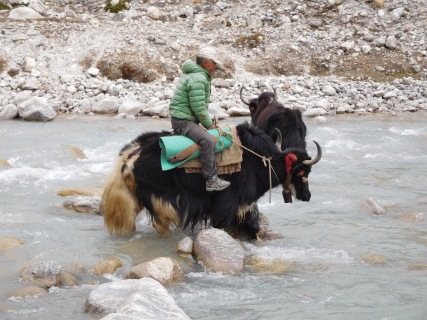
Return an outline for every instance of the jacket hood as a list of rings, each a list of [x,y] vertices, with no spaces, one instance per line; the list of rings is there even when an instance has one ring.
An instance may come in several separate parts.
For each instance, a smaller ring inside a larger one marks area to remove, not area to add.
[[[182,66],[182,70],[184,74],[197,73],[203,73],[209,76],[210,77],[209,73],[195,62],[191,60],[188,60],[184,62]]]

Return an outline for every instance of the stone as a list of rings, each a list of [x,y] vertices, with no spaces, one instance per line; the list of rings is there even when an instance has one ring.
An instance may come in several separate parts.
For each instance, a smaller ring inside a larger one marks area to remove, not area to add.
[[[126,100],[122,102],[118,109],[118,113],[123,113],[126,115],[138,115],[142,110],[144,106],[140,101],[136,100]]]
[[[94,196],[88,197],[78,196],[78,197],[66,201],[63,205],[66,208],[74,211],[79,213],[90,214],[100,215],[100,210],[101,198],[98,196]]]
[[[18,109],[16,105],[12,104],[9,104],[3,108],[0,112],[0,120],[8,120],[16,118],[18,115]]]
[[[19,116],[23,119],[27,121],[48,121],[52,120],[56,117],[57,113],[47,99],[38,97],[33,97],[28,100],[22,103],[18,106],[18,110]]]
[[[89,296],[85,303],[85,313],[94,313],[111,314],[103,319],[132,319],[157,320],[161,319],[176,320],[191,320],[179,307],[173,298],[160,283],[150,278],[144,278],[142,279],[130,279],[106,283],[100,285],[90,292]]]
[[[7,294],[8,298],[13,298],[11,297],[17,298],[17,297],[21,298],[38,296],[44,296],[49,294],[48,290],[44,288],[39,287],[39,286],[32,285],[30,286],[26,286],[26,287],[15,290]]]
[[[92,106],[92,112],[102,114],[112,114],[117,113],[119,107],[116,99],[108,98],[106,98],[99,101]]]
[[[147,261],[132,267],[128,274],[127,274],[126,278],[131,279],[138,279],[142,278],[147,277],[154,279],[164,285],[172,282],[179,279],[183,276],[183,271],[179,264],[173,259],[168,257],[160,257],[153,260]]]
[[[104,260],[97,263],[92,267],[92,272],[97,275],[110,274],[111,274],[119,268],[123,266],[120,260],[116,258],[112,259]]]
[[[0,238],[0,251],[2,250],[6,250],[15,247],[20,246],[25,242],[22,240],[17,238],[11,237]]]
[[[22,6],[15,8],[10,11],[8,17],[9,19],[18,20],[33,20],[44,19],[42,18],[44,17],[34,10],[28,7]]]
[[[207,268],[214,272],[233,273],[239,273],[243,271],[244,265],[244,251],[242,246],[238,241],[234,239],[226,232],[215,228],[211,228],[197,232],[194,244],[194,253],[198,260]]]
[[[189,254],[193,253],[193,240],[189,237],[185,237],[178,243],[177,248],[178,252],[183,253]]]

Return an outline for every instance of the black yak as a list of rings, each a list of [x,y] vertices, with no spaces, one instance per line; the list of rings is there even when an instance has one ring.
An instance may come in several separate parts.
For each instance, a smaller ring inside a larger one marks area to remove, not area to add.
[[[113,234],[127,234],[135,231],[135,220],[139,212],[145,208],[152,221],[153,226],[159,234],[166,235],[170,234],[170,226],[193,231],[196,226],[206,224],[215,227],[246,234],[255,239],[259,230],[258,219],[259,213],[255,205],[258,199],[270,189],[270,175],[272,187],[288,183],[297,199],[308,202],[311,196],[308,185],[308,176],[313,165],[321,159],[321,148],[316,142],[317,154],[315,158],[311,159],[304,148],[292,148],[281,151],[271,138],[261,130],[247,123],[237,125],[236,129],[243,147],[243,159],[240,172],[220,176],[224,179],[230,181],[231,185],[225,190],[217,192],[206,192],[205,181],[200,173],[186,173],[185,169],[177,168],[167,171],[162,171],[160,160],[161,149],[159,145],[159,138],[171,134],[167,131],[143,133],[130,144],[123,148],[116,163],[113,173],[103,192],[101,208],[107,229]]]

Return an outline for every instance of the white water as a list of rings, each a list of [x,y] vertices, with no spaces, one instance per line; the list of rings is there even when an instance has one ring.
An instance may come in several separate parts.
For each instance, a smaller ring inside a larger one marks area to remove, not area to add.
[[[268,203],[268,193],[259,203],[262,212],[269,218],[271,229],[280,233],[285,237],[259,245],[244,242],[247,255],[256,255],[266,260],[293,263],[289,271],[280,273],[258,271],[249,265],[241,275],[225,275],[207,272],[199,268],[188,273],[183,281],[167,288],[182,309],[193,319],[404,319],[427,319],[427,142],[426,113],[415,114],[329,117],[327,124],[320,125],[309,119],[305,119],[309,131],[308,150],[312,155],[315,151],[313,139],[321,144],[324,158],[314,167],[310,177],[311,201],[284,205],[280,190],[274,190],[272,203]],[[178,231],[169,239],[159,237],[144,219],[140,220],[137,233],[129,238],[110,238],[103,226],[102,217],[74,213],[62,208],[65,199],[56,195],[59,190],[72,187],[102,187],[120,148],[143,131],[169,129],[169,120],[138,119],[130,120],[96,117],[68,118],[63,116],[49,123],[30,123],[18,121],[0,121],[0,159],[9,161],[11,168],[0,167],[0,238],[13,237],[25,241],[22,246],[0,251],[0,319],[97,319],[103,316],[84,314],[84,303],[94,284],[70,288],[53,288],[47,296],[21,299],[6,299],[6,294],[28,284],[18,279],[21,269],[35,263],[55,262],[66,270],[81,264],[88,268],[100,260],[117,257],[125,264],[113,277],[96,279],[103,282],[120,278],[131,264],[164,255],[180,259],[175,252],[176,243],[184,236]],[[382,215],[371,214],[366,199],[371,199],[386,210]],[[88,158],[79,160],[69,147],[80,148]],[[371,263],[369,257],[382,257],[383,263]],[[237,123],[247,119],[241,118],[227,121]]]

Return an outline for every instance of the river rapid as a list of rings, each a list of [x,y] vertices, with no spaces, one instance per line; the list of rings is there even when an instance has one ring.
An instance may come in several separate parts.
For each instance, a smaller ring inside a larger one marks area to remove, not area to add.
[[[256,255],[267,261],[279,261],[289,263],[287,270],[262,270],[248,264],[243,273],[235,275],[214,273],[198,268],[191,270],[182,281],[166,287],[177,303],[191,319],[217,320],[302,319],[410,319],[427,320],[427,112],[397,114],[383,114],[362,116],[350,115],[328,117],[324,125],[306,117],[308,150],[312,156],[317,152],[312,140],[319,142],[323,150],[323,158],[312,170],[310,177],[311,201],[283,204],[280,188],[273,191],[271,204],[267,193],[259,202],[260,209],[269,218],[271,229],[282,234],[282,238],[261,243],[243,242],[247,256]],[[109,236],[100,216],[75,213],[62,207],[66,199],[56,194],[62,189],[80,187],[103,187],[120,148],[143,131],[169,129],[169,120],[144,118],[129,120],[98,116],[62,116],[49,123],[14,121],[0,121],[0,160],[6,160],[11,167],[0,166],[0,239],[11,237],[22,240],[22,245],[0,251],[0,319],[85,319],[101,319],[102,315],[84,314],[84,304],[91,290],[101,282],[119,280],[131,265],[160,256],[171,256],[182,262],[176,252],[176,243],[186,235],[176,230],[171,238],[158,237],[143,214],[138,221],[137,232],[129,237],[120,238]],[[102,260],[118,257],[124,265],[113,275],[102,277],[97,282],[71,287],[51,288],[48,295],[28,298],[7,298],[8,293],[29,284],[19,278],[22,269],[36,263],[56,263],[67,270],[79,265],[87,268]],[[235,118],[221,122],[236,124],[249,118]],[[85,157],[77,157],[75,149],[83,151]],[[383,209],[378,215],[372,204]]]

